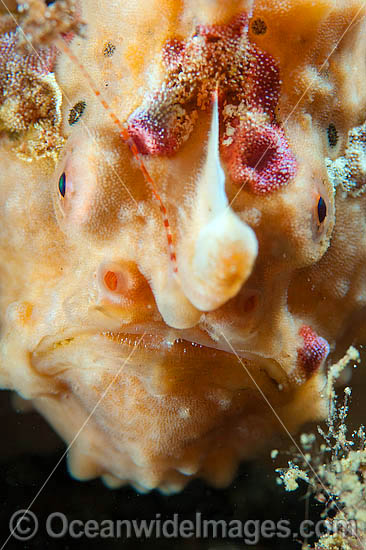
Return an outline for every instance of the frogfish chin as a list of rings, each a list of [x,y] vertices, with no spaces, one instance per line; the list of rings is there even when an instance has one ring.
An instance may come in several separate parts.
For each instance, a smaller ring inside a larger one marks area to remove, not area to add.
[[[327,404],[323,391],[327,364],[349,344],[366,344],[366,63],[366,6],[362,0],[256,0],[215,1],[129,0],[105,4],[99,0],[46,4],[37,0],[18,13],[6,7],[0,14],[0,260],[0,387],[18,392],[44,416],[67,443],[69,472],[79,480],[100,477],[111,487],[130,484],[143,493],[154,488],[166,493],[177,492],[197,476],[219,488],[230,484],[241,460],[258,456],[276,433],[295,433],[305,422],[323,418]],[[38,8],[35,29],[33,9]]]

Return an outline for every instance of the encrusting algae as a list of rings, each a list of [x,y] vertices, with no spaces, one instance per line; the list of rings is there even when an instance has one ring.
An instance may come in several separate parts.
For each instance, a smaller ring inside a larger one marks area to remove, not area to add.
[[[101,476],[110,487],[130,483],[140,491],[177,492],[196,476],[220,487],[230,483],[241,460],[252,456],[284,425],[292,433],[305,422],[325,417],[328,397],[322,394],[328,355],[366,340],[366,249],[364,175],[366,85],[365,46],[366,6],[362,0],[180,0],[128,0],[105,4],[97,0],[59,1],[47,7],[39,0],[15,7],[4,4],[0,21],[0,220],[0,387],[17,391],[44,415],[70,446],[68,456],[70,472],[80,480]]]
[[[18,21],[5,5],[1,11],[5,11],[0,20],[0,131],[15,141],[15,149],[19,157],[27,161],[35,160],[50,156],[55,162],[65,143],[60,131],[62,95],[53,72],[58,49],[52,44],[56,36],[79,28],[80,24],[75,22],[75,9],[71,2],[63,1],[48,8],[41,0],[30,0],[27,6],[19,5],[20,16]]]

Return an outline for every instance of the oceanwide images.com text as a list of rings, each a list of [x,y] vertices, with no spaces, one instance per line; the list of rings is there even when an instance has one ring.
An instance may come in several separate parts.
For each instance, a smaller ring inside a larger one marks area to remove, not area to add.
[[[341,531],[353,534],[357,534],[357,526],[355,522],[338,521],[331,524],[327,521],[314,522],[309,520],[304,520],[294,528],[289,520],[283,519],[276,522],[272,520],[256,520],[252,519],[244,521],[234,519],[229,521],[217,519],[204,519],[201,513],[196,513],[194,519],[184,519],[177,513],[168,518],[162,518],[158,512],[153,519],[122,519],[114,520],[104,519],[100,521],[92,519],[85,520],[75,519],[70,519],[62,512],[52,512],[41,523],[33,512],[29,510],[19,510],[12,515],[9,523],[10,535],[18,540],[29,540],[35,537],[38,532],[43,532],[53,539],[67,538],[68,537],[77,539],[86,538],[94,539],[129,538],[143,539],[158,538],[237,539],[243,540],[247,545],[256,545],[262,539],[269,539],[273,538],[301,540]]]

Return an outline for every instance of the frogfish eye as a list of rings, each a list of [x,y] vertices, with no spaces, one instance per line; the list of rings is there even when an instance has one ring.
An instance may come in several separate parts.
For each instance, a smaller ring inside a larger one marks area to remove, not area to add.
[[[326,217],[327,213],[327,209],[326,204],[324,200],[320,195],[318,199],[317,210],[319,224],[322,224]]]
[[[63,172],[59,179],[58,185],[59,191],[63,198],[65,196],[66,188],[66,176],[65,172]]]

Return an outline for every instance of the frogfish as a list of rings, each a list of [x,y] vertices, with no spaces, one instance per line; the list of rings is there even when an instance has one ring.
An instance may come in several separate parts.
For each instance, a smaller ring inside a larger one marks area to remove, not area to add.
[[[101,477],[109,487],[130,484],[141,492],[156,488],[165,493],[178,492],[195,477],[221,488],[231,483],[241,460],[252,458],[279,432],[295,433],[303,423],[323,418],[326,408],[325,375],[332,359],[350,344],[366,344],[366,6],[363,0],[88,0],[46,4],[41,0],[31,0],[20,10],[8,1],[2,4],[0,19],[0,388],[15,391],[43,415],[67,443],[69,472],[78,479]]]

